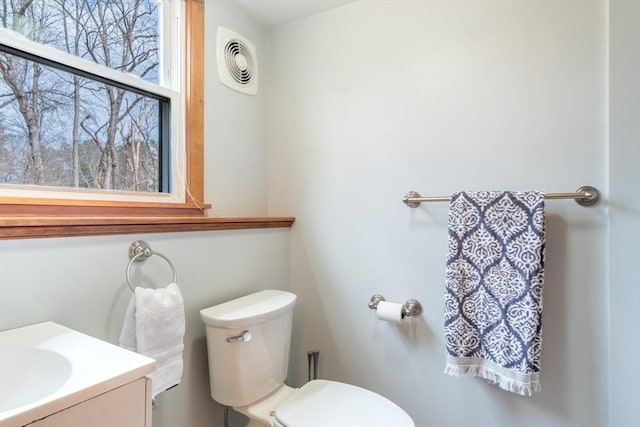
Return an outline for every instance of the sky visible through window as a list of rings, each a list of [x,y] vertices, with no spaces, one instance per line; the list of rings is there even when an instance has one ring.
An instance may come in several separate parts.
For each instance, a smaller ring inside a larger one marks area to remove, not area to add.
[[[161,187],[161,162],[162,118],[168,102],[68,70],[44,64],[37,58],[0,48],[0,184],[20,184],[146,192],[168,191]],[[158,83],[159,67],[159,3],[155,0],[14,0],[0,2],[0,26],[20,33],[34,41],[117,70],[136,75],[152,83]]]

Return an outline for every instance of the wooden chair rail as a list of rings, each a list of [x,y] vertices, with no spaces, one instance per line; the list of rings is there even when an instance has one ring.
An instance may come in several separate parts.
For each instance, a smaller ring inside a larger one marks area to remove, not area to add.
[[[0,239],[15,239],[80,236],[101,235],[151,233],[202,231],[268,228],[286,228],[291,227],[296,218],[289,217],[124,217],[0,217]]]

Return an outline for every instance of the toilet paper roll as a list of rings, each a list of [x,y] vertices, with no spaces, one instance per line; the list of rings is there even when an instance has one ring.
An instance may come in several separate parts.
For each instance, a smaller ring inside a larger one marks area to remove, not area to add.
[[[398,303],[394,303],[385,301],[379,301],[376,312],[378,319],[391,322],[400,323],[403,317],[402,313],[403,305]]]

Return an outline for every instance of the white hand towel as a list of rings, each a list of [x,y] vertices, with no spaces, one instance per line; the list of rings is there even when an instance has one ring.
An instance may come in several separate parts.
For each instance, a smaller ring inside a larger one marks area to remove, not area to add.
[[[136,335],[135,308],[136,303],[135,292],[131,298],[127,307],[119,340],[120,346],[130,351],[137,352]]]
[[[180,383],[183,371],[183,364],[182,355],[184,347],[183,340],[185,332],[185,319],[183,298],[177,285],[173,283],[162,289],[150,289],[137,287],[127,309],[120,339],[120,345],[156,360],[157,370],[148,376],[152,379],[152,397]]]

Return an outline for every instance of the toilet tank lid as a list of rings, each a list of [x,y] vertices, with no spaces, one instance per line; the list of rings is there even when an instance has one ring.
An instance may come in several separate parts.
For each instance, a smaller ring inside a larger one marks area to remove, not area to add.
[[[307,383],[275,409],[275,415],[278,425],[285,427],[338,427],[358,426],[377,427],[415,427],[414,422],[408,414],[394,403],[384,397],[373,392],[359,387],[339,382],[323,380],[314,380]]]
[[[289,292],[277,290],[264,290],[204,309],[200,310],[201,318],[205,324],[226,329],[235,329],[261,323],[275,317],[284,312],[292,308],[297,298],[295,294]]]

